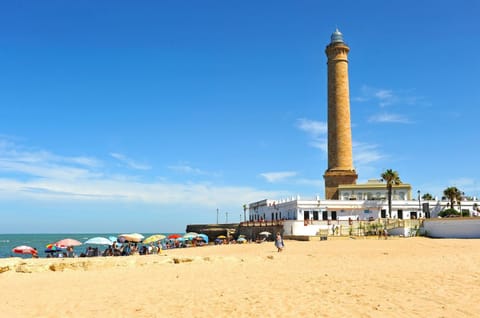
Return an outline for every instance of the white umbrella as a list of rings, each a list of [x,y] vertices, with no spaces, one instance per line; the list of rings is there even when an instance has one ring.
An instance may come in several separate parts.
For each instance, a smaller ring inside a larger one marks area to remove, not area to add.
[[[138,233],[132,233],[128,234],[122,234],[118,236],[118,238],[120,242],[124,241],[133,242],[137,243],[142,241],[144,238],[144,236]]]
[[[183,237],[183,238],[188,240],[191,239],[196,238],[198,235],[198,233],[192,232],[188,232],[190,233],[186,233]]]
[[[267,231],[262,231],[264,232],[260,232],[259,235],[263,235],[267,236],[271,235],[271,233]]]
[[[93,237],[95,238],[91,238],[84,242],[84,244],[102,245],[112,245],[113,243],[112,241],[104,237]]]

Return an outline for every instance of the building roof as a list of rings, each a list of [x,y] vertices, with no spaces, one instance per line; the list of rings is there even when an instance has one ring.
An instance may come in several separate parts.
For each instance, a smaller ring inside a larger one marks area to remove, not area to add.
[[[386,189],[386,183],[376,179],[370,179],[365,183],[357,184],[353,184],[339,185],[338,188],[340,190],[363,189]],[[401,183],[401,184],[391,186],[394,188],[402,188],[411,189],[411,185],[407,183]]]

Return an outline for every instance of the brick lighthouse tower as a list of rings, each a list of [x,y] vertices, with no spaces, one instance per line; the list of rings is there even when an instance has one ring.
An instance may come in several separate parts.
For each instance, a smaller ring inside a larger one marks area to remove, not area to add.
[[[325,195],[326,199],[339,199],[338,189],[338,185],[347,184],[355,184],[358,176],[353,166],[352,153],[350,110],[348,68],[348,54],[350,49],[344,41],[342,33],[337,29],[331,36],[331,41],[325,50],[328,60],[327,64],[328,66],[328,168],[324,174],[325,184]]]

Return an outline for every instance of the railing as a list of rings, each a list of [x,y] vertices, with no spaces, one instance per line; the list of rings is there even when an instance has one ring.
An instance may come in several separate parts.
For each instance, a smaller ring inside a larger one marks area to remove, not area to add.
[[[359,221],[355,220],[347,221],[334,221],[330,222],[324,221],[320,221],[322,225],[326,223],[329,225],[328,234],[330,236],[376,236],[382,234],[385,229],[388,231],[397,228],[402,228],[419,229],[423,224],[423,220],[419,219],[377,219],[373,221]],[[323,235],[325,230],[321,230],[316,235]]]
[[[283,226],[284,222],[284,220],[267,220],[263,221],[250,221],[242,222],[239,224],[240,226],[253,227],[273,226]]]

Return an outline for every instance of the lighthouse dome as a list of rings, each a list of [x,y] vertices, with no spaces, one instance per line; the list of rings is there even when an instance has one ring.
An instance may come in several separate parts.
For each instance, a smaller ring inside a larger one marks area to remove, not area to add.
[[[331,38],[331,43],[344,43],[343,36],[343,34],[337,29],[332,33]]]

